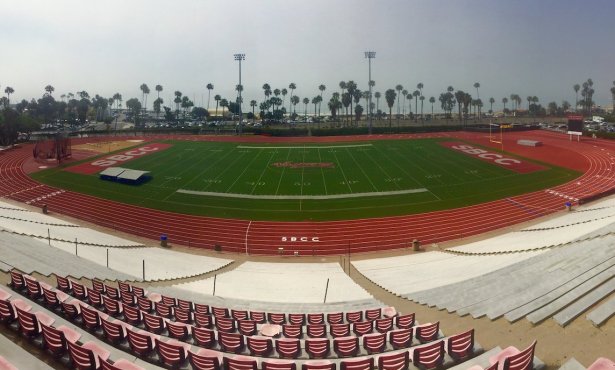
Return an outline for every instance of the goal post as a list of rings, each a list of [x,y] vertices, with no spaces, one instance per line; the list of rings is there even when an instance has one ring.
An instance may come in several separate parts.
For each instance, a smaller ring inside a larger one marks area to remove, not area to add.
[[[514,126],[511,124],[499,123],[495,123],[489,122],[489,140],[491,143],[500,144],[501,148],[501,151],[504,151],[503,133],[505,129],[510,129]],[[499,130],[499,136],[497,135]]]

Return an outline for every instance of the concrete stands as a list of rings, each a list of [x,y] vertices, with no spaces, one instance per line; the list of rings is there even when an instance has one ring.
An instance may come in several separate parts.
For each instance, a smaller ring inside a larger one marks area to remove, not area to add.
[[[371,299],[371,295],[356,284],[345,274],[338,263],[278,263],[246,262],[231,271],[217,276],[215,294],[225,298],[240,299],[250,301],[285,303],[300,302],[304,303],[343,302]],[[176,285],[173,287],[192,292],[214,293],[214,277],[193,282]]]
[[[0,369],[10,369],[7,364],[13,365],[15,369],[50,370],[53,368],[40,360],[34,355],[28,352],[8,338],[0,334]]]
[[[487,253],[505,253],[541,249],[564,244],[604,234],[613,230],[615,221],[615,200],[610,199],[590,205],[592,207],[580,207],[571,212],[566,212],[554,218],[523,229],[495,237],[451,248],[450,251],[460,252],[472,254]]]
[[[530,252],[489,255],[453,255],[446,259],[446,253],[434,252],[403,257],[396,262],[390,259],[361,261],[355,262],[355,266],[370,279],[392,291],[416,302],[436,306],[461,315],[469,314],[475,317],[485,316],[494,319],[504,316],[511,322],[526,316],[534,324],[553,316],[560,325],[564,326],[615,290],[615,250],[611,247],[615,241],[615,236],[610,234],[603,237],[573,243],[544,252]],[[595,314],[602,323],[611,313]],[[504,258],[507,263],[496,266],[493,259]],[[429,255],[435,253],[442,254],[439,260]],[[602,311],[610,311],[608,303]],[[428,260],[438,261],[431,265]]]
[[[94,230],[78,226],[53,217],[30,211],[0,201],[0,249],[2,257],[0,269],[5,270],[15,267],[29,273],[36,272],[46,275],[56,272],[62,275],[107,279],[132,280],[138,279],[159,280],[182,278],[202,274],[219,269],[231,263],[230,259],[217,258],[183,253],[168,249],[145,247],[138,243]]]
[[[478,255],[460,255],[442,252],[431,252],[386,258],[354,261],[353,265],[364,275],[373,282],[396,295],[405,295],[436,288],[441,287],[479,277],[507,266],[515,264],[543,253],[541,250],[533,252],[482,256]]]

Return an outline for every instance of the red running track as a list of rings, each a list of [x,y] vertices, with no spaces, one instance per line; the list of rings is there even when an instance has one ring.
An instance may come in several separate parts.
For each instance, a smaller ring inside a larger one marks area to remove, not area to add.
[[[417,239],[424,243],[440,242],[469,236],[505,227],[561,210],[567,200],[582,201],[610,193],[615,189],[615,179],[610,170],[615,171],[615,142],[584,138],[580,143],[570,142],[567,135],[540,131],[505,134],[505,150],[553,164],[578,170],[584,174],[573,181],[550,189],[462,208],[403,216],[324,222],[274,222],[216,218],[178,214],[110,201],[41,184],[31,179],[24,170],[24,165],[31,156],[31,146],[27,145],[0,154],[0,196],[38,206],[46,203],[51,210],[113,229],[156,240],[165,232],[172,243],[212,249],[214,245],[220,245],[223,251],[256,254],[279,254],[278,248],[284,248],[284,254],[293,254],[296,250],[301,255],[341,254],[395,249],[407,247],[410,240]],[[179,140],[262,142],[329,142],[434,137],[451,137],[493,147],[484,134],[457,132],[419,135],[398,135],[347,137],[301,138],[231,137],[172,137]],[[545,146],[534,148],[523,147],[515,144],[519,138],[541,140]],[[306,238],[291,242],[291,237]]]

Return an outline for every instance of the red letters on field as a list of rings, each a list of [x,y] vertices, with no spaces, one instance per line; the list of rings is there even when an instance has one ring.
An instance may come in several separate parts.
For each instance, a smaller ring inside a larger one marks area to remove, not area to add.
[[[145,146],[135,148],[120,154],[114,154],[97,160],[90,163],[85,163],[67,168],[64,170],[81,174],[94,174],[99,172],[108,167],[120,166],[123,163],[157,151],[163,150],[171,146],[170,144],[160,143],[152,143]]]
[[[478,148],[464,143],[456,142],[440,142],[441,145],[463,153],[500,166],[519,173],[529,173],[545,169],[544,167],[534,163],[524,161],[501,154],[489,151],[485,149]]]

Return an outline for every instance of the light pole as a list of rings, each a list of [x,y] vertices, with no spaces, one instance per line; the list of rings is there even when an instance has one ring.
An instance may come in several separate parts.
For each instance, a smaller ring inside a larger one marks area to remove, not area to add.
[[[372,104],[372,88],[371,84],[372,80],[371,75],[371,59],[375,58],[376,52],[372,51],[366,51],[364,57],[368,59],[369,73],[368,85],[369,87],[369,101],[368,105],[369,127],[369,133],[371,136],[372,132],[372,118],[373,114],[371,106]]]
[[[238,61],[239,63],[239,86],[238,90],[239,94],[238,102],[237,102],[239,106],[239,133],[241,136],[242,132],[242,108],[241,103],[242,105],[242,99],[241,95],[242,91],[241,74],[241,61],[246,59],[245,58],[245,54],[241,53],[239,54],[234,54],[234,60]]]

